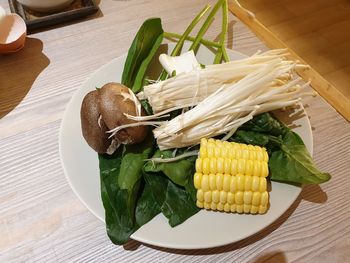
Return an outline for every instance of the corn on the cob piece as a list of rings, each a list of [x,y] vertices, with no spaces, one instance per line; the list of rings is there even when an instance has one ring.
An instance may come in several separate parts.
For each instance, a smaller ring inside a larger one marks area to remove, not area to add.
[[[268,175],[268,155],[265,148],[243,144],[227,142],[211,139],[202,139],[201,141],[199,158],[196,161],[196,172],[194,176],[194,185],[197,190],[197,207],[228,212],[249,213],[254,214],[258,213],[262,214],[266,212],[268,207],[269,196],[267,190],[267,183],[266,178]]]

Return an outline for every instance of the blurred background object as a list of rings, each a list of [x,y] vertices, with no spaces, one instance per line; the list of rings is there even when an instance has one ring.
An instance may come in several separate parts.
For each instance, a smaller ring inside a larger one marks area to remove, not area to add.
[[[0,54],[6,54],[16,52],[23,48],[25,43],[26,33],[26,25],[24,21],[21,17],[16,14],[6,14],[5,10],[0,6]]]
[[[350,0],[332,0],[334,1],[320,0],[307,1],[301,0],[283,0],[279,1],[269,0],[236,0],[231,2],[230,10],[245,23],[271,48],[287,47],[292,53],[309,65],[315,73],[309,72],[305,78],[312,79],[312,85],[317,92],[321,95],[338,111],[350,122],[350,90],[349,86],[350,78],[350,36],[349,32],[350,24]]]
[[[72,0],[16,0],[21,4],[29,9],[40,12],[50,12],[57,11],[66,7],[74,1]]]

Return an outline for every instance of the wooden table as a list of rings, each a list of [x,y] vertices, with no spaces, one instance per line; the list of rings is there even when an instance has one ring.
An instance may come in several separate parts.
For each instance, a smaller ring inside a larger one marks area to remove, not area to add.
[[[66,181],[61,165],[58,150],[58,133],[64,109],[73,94],[92,72],[112,59],[126,52],[138,28],[144,19],[153,16],[162,17],[164,29],[180,33],[207,1],[195,0],[152,1],[148,0],[119,1],[103,0],[100,4],[101,13],[90,19],[30,35],[24,50],[11,56],[0,56],[0,262],[298,262],[343,262],[350,257],[350,125],[320,97],[305,100],[313,129],[314,139],[314,158],[320,169],[330,172],[333,177],[331,181],[320,186],[305,187],[297,200],[287,212],[273,224],[261,232],[240,242],[223,247],[203,250],[177,250],[153,247],[133,241],[122,247],[112,245],[105,233],[105,225],[93,216],[76,197]],[[264,45],[244,26],[231,15],[228,46],[233,48],[247,54],[251,54],[258,49],[265,49]],[[219,34],[220,22],[218,18],[207,37],[213,39]],[[7,0],[0,0],[0,4],[8,9]]]

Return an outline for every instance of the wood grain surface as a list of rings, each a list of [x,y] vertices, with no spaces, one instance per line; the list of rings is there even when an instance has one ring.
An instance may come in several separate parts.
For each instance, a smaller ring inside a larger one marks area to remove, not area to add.
[[[305,104],[313,128],[314,140],[314,158],[320,169],[330,172],[333,177],[330,182],[319,186],[304,187],[298,199],[282,217],[261,232],[240,242],[217,248],[202,250],[177,250],[153,247],[133,241],[123,246],[113,246],[105,234],[105,225],[92,215],[72,192],[64,176],[58,153],[58,133],[63,113],[70,98],[91,73],[112,59],[126,52],[140,24],[148,17],[161,16],[165,30],[181,33],[195,15],[208,1],[196,0],[190,1],[180,0],[166,1],[137,0],[121,1],[103,0],[99,3],[101,12],[90,18],[32,34],[28,37],[25,49],[11,56],[0,56],[0,262],[255,262],[345,262],[350,259],[350,182],[349,178],[350,164],[350,124],[320,97],[306,99]],[[247,54],[252,54],[258,49],[267,49],[236,17],[230,16],[230,22],[228,46]],[[221,30],[219,18],[206,36],[215,39]],[[0,5],[8,9],[7,0],[0,0]]]
[[[350,25],[350,2],[347,0],[335,0],[331,1],[319,0],[308,1],[308,3],[302,0],[283,0],[279,1],[269,0],[257,0],[253,1],[245,0],[233,1],[229,7],[232,12],[247,25],[271,48],[288,48],[292,56],[303,63],[311,66],[310,70],[305,70],[298,72],[306,81],[311,80],[311,86],[322,96],[350,122],[350,91],[349,87],[350,77],[350,58],[348,50],[350,49],[350,34],[345,32]]]

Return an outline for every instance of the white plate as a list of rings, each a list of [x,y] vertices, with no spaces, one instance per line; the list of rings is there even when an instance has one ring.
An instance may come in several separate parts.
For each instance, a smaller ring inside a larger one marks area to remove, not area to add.
[[[220,246],[235,242],[250,236],[265,228],[277,219],[289,208],[299,195],[301,188],[290,185],[272,182],[272,189],[270,193],[270,208],[265,215],[242,215],[208,211],[202,210],[182,224],[174,228],[169,226],[165,217],[160,214],[133,234],[130,238],[149,244],[164,247],[180,249],[199,249]],[[59,138],[60,155],[65,174],[72,189],[89,210],[101,220],[104,220],[104,210],[100,195],[100,188],[98,162],[97,154],[89,147],[82,136],[80,124],[80,108],[82,100],[88,92],[109,82],[120,82],[124,62],[127,54],[113,60],[99,69],[86,81],[69,102],[62,121]],[[311,128],[305,110],[302,108],[291,113],[295,116],[291,118],[294,129],[303,139],[308,149],[312,154],[313,142]],[[213,60],[213,52],[202,46],[197,55],[199,61],[204,64],[210,64]],[[244,55],[234,51],[227,50],[232,60],[244,58]],[[288,120],[289,113],[284,113],[284,117]],[[173,43],[168,48],[173,48]]]

